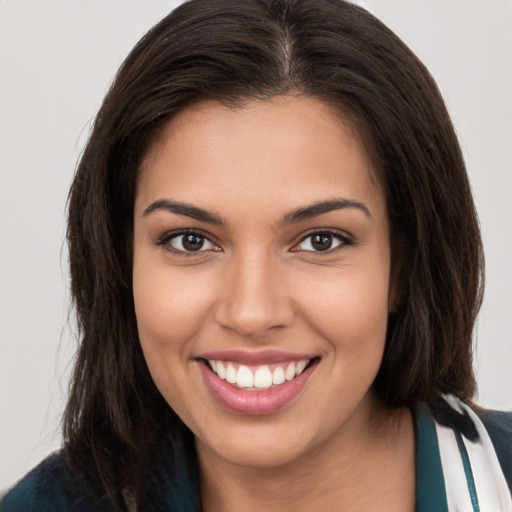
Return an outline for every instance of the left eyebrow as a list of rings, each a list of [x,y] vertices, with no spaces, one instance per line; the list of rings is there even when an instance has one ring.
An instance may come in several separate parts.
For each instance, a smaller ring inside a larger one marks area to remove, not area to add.
[[[301,207],[286,214],[279,223],[279,225],[287,225],[297,223],[335,210],[346,209],[348,208],[355,209],[362,211],[367,217],[371,218],[372,216],[369,210],[365,204],[355,200],[340,198],[315,203],[304,207]]]

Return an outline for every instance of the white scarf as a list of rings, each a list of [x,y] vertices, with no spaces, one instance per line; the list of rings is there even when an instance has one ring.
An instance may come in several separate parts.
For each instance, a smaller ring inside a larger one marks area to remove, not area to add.
[[[457,433],[449,427],[442,426],[436,421],[435,423],[445,483],[449,512],[512,512],[512,500],[508,486],[501,468],[493,445],[483,424],[476,414],[469,407],[454,396],[446,396],[445,398],[452,408],[462,414],[466,413],[472,421],[478,433],[478,438],[472,441]]]

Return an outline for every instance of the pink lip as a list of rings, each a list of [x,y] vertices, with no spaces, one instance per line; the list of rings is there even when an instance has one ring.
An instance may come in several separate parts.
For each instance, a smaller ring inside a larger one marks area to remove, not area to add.
[[[250,366],[299,361],[309,360],[316,356],[304,354],[289,353],[281,351],[271,351],[253,352],[237,350],[226,350],[206,353],[199,356],[202,359],[208,359],[218,361],[228,361],[249,366]]]
[[[287,405],[301,392],[319,362],[315,359],[300,375],[289,381],[270,389],[258,391],[241,389],[236,387],[221,379],[209,368],[205,362],[198,362],[201,371],[207,385],[212,393],[220,403],[221,405],[235,413],[247,415],[262,415],[274,413]],[[220,360],[216,354],[215,358],[211,357],[211,359]],[[302,360],[307,359],[307,357],[302,357],[296,360]],[[287,361],[291,361],[288,357]]]

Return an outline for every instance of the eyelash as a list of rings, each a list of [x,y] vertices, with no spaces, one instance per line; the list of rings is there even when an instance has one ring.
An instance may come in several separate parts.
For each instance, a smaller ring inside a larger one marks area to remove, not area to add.
[[[170,244],[172,240],[188,235],[193,235],[204,240],[217,247],[210,239],[208,235],[199,230],[189,229],[176,231],[166,233],[157,240],[155,245],[160,246],[171,253],[186,257],[194,256],[194,254],[207,251],[201,250],[202,246],[196,251],[190,251],[173,248]],[[330,254],[346,248],[354,243],[352,239],[336,230],[328,229],[323,229],[310,232],[303,236],[297,244],[292,248],[291,252],[300,252],[300,249],[295,249],[300,245],[313,236],[318,235],[330,236],[341,243],[337,246],[323,251],[305,250],[304,252],[319,254]]]
[[[196,251],[188,251],[175,248],[171,246],[171,242],[175,239],[188,235],[192,235],[202,239],[208,242],[216,247],[216,246],[205,233],[199,230],[189,229],[184,229],[186,230],[174,231],[166,233],[156,241],[155,245],[160,246],[171,253],[186,257],[194,256],[198,253],[206,251],[200,249]]]
[[[349,246],[353,245],[353,240],[346,235],[336,230],[328,229],[322,229],[310,232],[303,236],[298,244],[296,244],[292,250],[292,252],[299,252],[299,250],[293,250],[298,246],[307,240],[317,235],[326,235],[331,237],[339,241],[341,243],[339,245],[333,248],[329,248],[324,251],[319,251],[307,250],[303,252],[306,252],[318,254],[330,254],[337,251],[342,250]]]

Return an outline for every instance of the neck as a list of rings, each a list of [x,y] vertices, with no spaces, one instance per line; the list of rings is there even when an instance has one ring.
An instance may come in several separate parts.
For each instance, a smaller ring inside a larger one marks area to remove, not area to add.
[[[297,459],[277,467],[243,467],[230,462],[210,451],[200,441],[196,441],[201,473],[201,499],[204,512],[229,512],[242,510],[249,512],[292,510],[296,512],[315,510],[340,510],[349,511],[372,510],[378,505],[379,511],[409,511],[414,509],[415,485],[414,431],[410,412],[406,409],[389,410],[373,399],[370,407],[356,418],[353,425],[348,425],[310,452]]]

